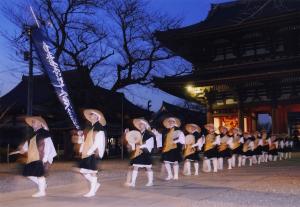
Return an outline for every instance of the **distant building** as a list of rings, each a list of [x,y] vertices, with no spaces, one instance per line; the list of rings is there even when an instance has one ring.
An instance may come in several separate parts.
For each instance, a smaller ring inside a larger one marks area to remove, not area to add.
[[[85,108],[97,108],[103,112],[107,121],[107,132],[109,144],[108,147],[113,147],[115,151],[111,154],[116,154],[120,153],[120,143],[119,139],[124,128],[130,126],[132,118],[143,116],[149,118],[151,114],[148,110],[143,109],[133,104],[125,98],[123,93],[113,92],[103,88],[94,85],[87,71],[83,70],[73,70],[62,72],[69,91],[74,107],[83,126],[87,124],[83,118],[82,111]],[[47,77],[43,75],[37,75],[33,77],[33,115],[39,115],[45,118],[48,124],[51,132],[53,136],[56,147],[60,144],[60,148],[70,153],[64,156],[71,158],[73,149],[71,141],[71,130],[74,129],[71,121],[59,101]],[[26,114],[27,102],[27,76],[23,76],[21,81],[18,85],[5,95],[0,98],[0,115],[2,115],[0,119],[0,143],[5,144],[9,143],[13,146],[17,145],[25,138],[26,126],[23,120]]]
[[[213,122],[215,126],[224,125],[231,127],[238,126],[245,131],[257,131],[257,117],[261,114],[267,114],[272,118],[272,133],[292,132],[294,130],[300,130],[300,8],[300,1],[290,0],[281,1],[273,0],[268,1],[254,0],[248,1],[241,0],[224,3],[213,4],[206,19],[202,22],[182,28],[164,31],[156,33],[156,37],[164,46],[193,64],[193,74],[177,77],[155,78],[155,85],[162,90],[179,97],[197,101],[206,105],[208,122]]]

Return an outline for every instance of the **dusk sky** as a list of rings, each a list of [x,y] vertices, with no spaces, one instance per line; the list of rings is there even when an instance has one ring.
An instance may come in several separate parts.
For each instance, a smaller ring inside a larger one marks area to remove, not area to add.
[[[204,20],[209,10],[212,3],[218,3],[232,1],[230,0],[150,0],[150,7],[158,11],[167,12],[171,16],[177,17],[178,16],[184,17],[183,26],[190,25],[198,22]],[[11,56],[14,56],[16,52],[10,46],[6,39],[1,34],[0,39],[1,50],[0,51],[0,96],[2,96],[11,90],[14,86],[20,82],[22,75],[28,73],[27,69],[28,67],[27,63],[17,63],[11,60]],[[156,89],[151,89],[133,86],[129,86],[125,92],[127,98],[135,103],[146,107],[148,100],[152,100],[152,106],[151,110],[155,111],[158,110],[163,100],[172,103],[180,103],[180,100]],[[1,15],[2,23],[0,27],[2,33],[18,34],[19,30]],[[20,0],[3,0],[12,4]]]

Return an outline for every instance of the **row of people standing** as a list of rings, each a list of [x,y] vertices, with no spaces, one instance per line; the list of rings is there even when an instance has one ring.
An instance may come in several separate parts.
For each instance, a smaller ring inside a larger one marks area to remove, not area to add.
[[[275,135],[268,136],[264,129],[261,133],[257,131],[251,134],[247,132],[242,133],[240,129],[236,128],[229,130],[223,126],[219,127],[219,134],[216,133],[216,129],[213,124],[205,124],[206,133],[202,133],[200,127],[195,124],[186,124],[184,127],[185,135],[181,129],[181,123],[178,118],[171,116],[166,118],[162,121],[164,128],[160,134],[156,129],[151,129],[149,123],[144,119],[134,119],[134,126],[139,131],[126,131],[126,137],[133,155],[130,163],[133,167],[133,171],[129,171],[125,185],[134,188],[139,168],[146,168],[148,175],[148,182],[146,186],[153,186],[153,175],[151,157],[151,151],[154,147],[155,140],[161,153],[161,161],[167,173],[165,180],[178,180],[179,176],[179,163],[184,160],[183,169],[183,174],[188,176],[193,174],[191,173],[192,163],[194,167],[194,175],[199,175],[199,168],[200,154],[203,154],[203,172],[217,172],[224,169],[224,161],[226,161],[229,170],[235,167],[240,167],[245,166],[248,160],[250,167],[254,164],[260,164],[261,162],[276,161],[278,156],[281,159],[291,158],[292,141],[286,137]],[[146,151],[145,149],[146,144],[148,146]]]
[[[211,160],[213,164],[213,172],[217,172],[219,170],[223,170],[223,161],[227,159],[227,164],[229,170],[236,166],[240,167],[245,165],[248,160],[250,167],[253,164],[260,164],[261,162],[276,161],[278,156],[280,160],[284,158],[291,158],[291,153],[293,145],[293,141],[287,138],[287,135],[279,135],[273,134],[268,136],[267,132],[263,129],[262,132],[257,131],[253,133],[245,132],[243,134],[239,128],[235,128],[229,131],[226,127],[222,126],[219,129],[220,134],[215,133],[216,129],[214,128],[213,124],[206,125],[206,126],[210,135],[205,138],[206,143],[203,148],[204,154],[204,171],[209,172],[211,171],[210,164]]]

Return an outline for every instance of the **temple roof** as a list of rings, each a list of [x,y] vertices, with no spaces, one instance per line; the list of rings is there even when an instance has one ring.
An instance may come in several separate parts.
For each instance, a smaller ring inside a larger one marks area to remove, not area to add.
[[[222,28],[235,27],[247,24],[248,23],[261,21],[271,19],[275,17],[282,16],[296,12],[296,13],[300,11],[300,1],[296,0],[286,0],[282,1],[274,0],[239,0],[217,4],[212,4],[208,15],[205,20],[199,23],[185,27],[177,29],[172,29],[165,31],[158,31],[156,35],[159,41],[167,40],[169,38],[178,38],[184,35],[198,34],[204,32],[222,29]]]
[[[122,109],[124,113],[124,119],[128,120],[132,118],[141,116],[150,117],[150,112],[135,105],[126,99],[123,93],[115,92],[94,85],[89,75],[86,71],[76,70],[72,70],[70,71],[64,71],[63,76],[68,88],[71,99],[74,105],[75,110],[80,115],[83,108],[96,108],[101,110],[104,114],[108,122],[108,124],[121,123]],[[52,123],[52,128],[59,128],[72,127],[71,121],[68,118],[62,106],[59,102],[50,82],[46,75],[35,75],[33,78],[33,115],[41,115],[43,116]],[[28,76],[23,76],[21,82],[16,87],[0,98],[0,111],[9,108],[8,115],[19,115],[26,114],[27,100],[27,96]]]
[[[210,72],[202,73],[196,73],[195,71],[191,74],[183,76],[173,77],[169,77],[167,76],[163,78],[159,77],[154,77],[154,82],[156,86],[168,85],[172,87],[172,86],[180,84],[196,84],[199,86],[205,86],[215,84],[223,84],[227,82],[234,83],[242,82],[247,81],[253,81],[275,79],[281,79],[285,77],[292,77],[300,75],[300,58],[290,58],[285,60],[277,60],[264,61],[258,64],[257,62],[253,63],[247,63],[241,64],[231,65],[227,67],[223,65],[222,70],[217,71],[217,76],[213,67]]]
[[[155,77],[154,82],[155,86],[173,95],[187,99],[191,99],[185,87],[189,85],[200,86],[206,86],[228,84],[238,85],[250,81],[275,81],[290,77],[300,77],[300,62],[298,49],[289,49],[287,45],[298,44],[286,42],[277,44],[285,44],[283,52],[270,52],[268,49],[269,41],[268,37],[263,36],[263,46],[260,46],[265,53],[252,55],[245,53],[249,50],[258,50],[247,46],[256,44],[255,40],[248,40],[242,43],[237,40],[243,34],[254,33],[258,31],[265,32],[264,30],[268,25],[271,29],[267,32],[273,33],[272,28],[278,26],[278,28],[285,26],[291,27],[295,25],[299,24],[300,12],[300,1],[296,0],[239,0],[216,4],[212,4],[207,17],[204,21],[193,25],[177,29],[162,31],[156,33],[157,38],[163,45],[171,50],[176,54],[186,59],[194,65],[194,69],[192,74],[179,77],[164,77],[166,78]],[[219,40],[223,38],[229,41],[220,46],[209,41]],[[218,56],[226,55],[233,55],[234,58],[229,58],[217,59]],[[217,49],[224,49],[223,53],[217,53]],[[225,53],[225,49],[230,51]]]

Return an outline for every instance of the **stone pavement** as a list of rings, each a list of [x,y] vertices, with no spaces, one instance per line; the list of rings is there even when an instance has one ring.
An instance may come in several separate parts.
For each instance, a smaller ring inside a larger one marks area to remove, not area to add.
[[[143,187],[147,181],[145,172],[140,170],[136,188],[127,188],[122,185],[125,179],[126,170],[128,165],[126,161],[103,161],[100,168],[102,169],[99,176],[102,184],[97,194],[94,198],[85,198],[81,196],[88,191],[88,185],[84,179],[76,173],[69,170],[74,163],[56,163],[53,167],[48,182],[48,193],[47,197],[35,199],[29,196],[35,192],[35,186],[24,178],[15,174],[18,173],[16,165],[0,165],[0,207],[12,207],[16,206],[29,207],[42,206],[48,207],[69,206],[73,207],[86,206],[103,206],[107,207],[120,206],[125,207],[133,206],[196,207],[200,206],[219,207],[251,207],[300,207],[300,152],[290,160],[265,163],[251,167],[236,168],[230,171],[226,170],[216,173],[202,173],[198,176],[186,177],[181,176],[179,181],[165,182],[160,176],[160,168],[159,164],[155,164],[155,185],[152,187]]]

